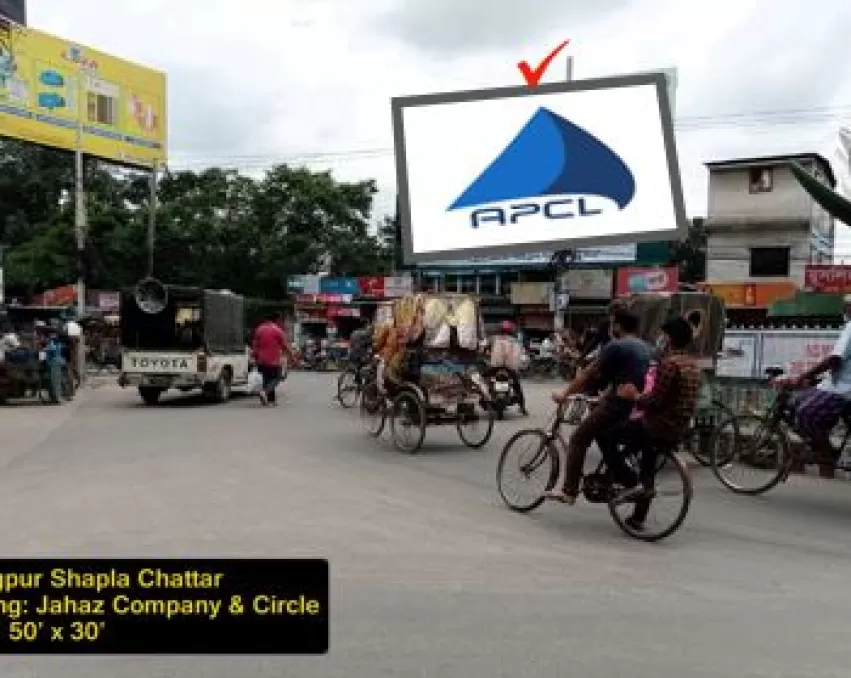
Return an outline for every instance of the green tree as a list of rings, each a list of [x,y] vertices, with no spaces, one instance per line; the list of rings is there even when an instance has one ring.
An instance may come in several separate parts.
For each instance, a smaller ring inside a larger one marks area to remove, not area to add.
[[[673,242],[671,248],[672,265],[677,265],[679,269],[680,281],[692,284],[706,280],[707,236],[704,218],[693,218],[685,240]]]
[[[154,274],[167,282],[230,289],[253,297],[280,298],[286,295],[285,280],[288,275],[326,271],[336,275],[376,275],[390,272],[396,247],[390,244],[386,223],[371,231],[373,199],[377,189],[373,181],[339,182],[329,173],[280,165],[258,180],[223,168],[167,173],[158,184]],[[0,145],[0,165],[6,170],[0,177],[0,241],[6,252],[6,281],[10,296],[37,292],[47,287],[70,283],[76,276],[76,248],[74,235],[73,162],[72,155],[35,146],[10,142]],[[131,285],[146,273],[150,189],[148,176],[87,159],[85,176],[88,222],[86,256],[89,287],[113,289]]]

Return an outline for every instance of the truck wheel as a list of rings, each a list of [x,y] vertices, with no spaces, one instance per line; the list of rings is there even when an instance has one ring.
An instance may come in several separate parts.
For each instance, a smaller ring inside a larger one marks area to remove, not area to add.
[[[231,372],[229,368],[224,368],[221,373],[219,378],[215,383],[209,392],[209,396],[211,400],[217,403],[224,403],[228,401],[231,395],[232,377]]]
[[[151,387],[139,387],[139,393],[146,406],[153,406],[157,404],[162,393],[162,389]]]

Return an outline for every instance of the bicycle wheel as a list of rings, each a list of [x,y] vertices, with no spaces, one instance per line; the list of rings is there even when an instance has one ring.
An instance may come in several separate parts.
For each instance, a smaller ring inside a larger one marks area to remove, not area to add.
[[[765,417],[757,415],[745,414],[726,418],[715,430],[710,448],[710,468],[721,483],[733,492],[750,495],[756,495],[766,492],[776,486],[786,475],[790,461],[788,437],[781,428]]]
[[[726,405],[720,401],[714,399],[710,405],[709,421],[692,427],[681,443],[681,450],[688,453],[700,464],[705,467],[710,467],[710,450],[715,430],[720,423],[735,416],[734,412]]]
[[[485,406],[480,408],[475,405],[471,405],[466,408],[462,407],[459,411],[456,425],[460,439],[468,448],[478,449],[487,444],[491,437],[493,431],[496,414],[493,408]]]
[[[666,472],[657,476],[651,498],[620,502],[613,498],[608,504],[610,513],[615,522],[622,531],[633,538],[649,542],[659,541],[671,535],[681,527],[689,510],[693,495],[693,485],[687,466],[677,454],[670,452],[660,452],[659,456],[666,456]]]
[[[355,406],[359,395],[358,388],[358,374],[353,370],[347,369],[339,375],[337,385],[337,399],[344,408],[351,408]]]
[[[360,417],[369,435],[376,437],[380,436],[384,428],[386,420],[386,412],[385,399],[379,391],[376,382],[370,382],[364,388],[361,395],[360,408]]]
[[[424,404],[416,394],[410,391],[403,391],[393,401],[390,414],[390,426],[391,434],[394,444],[398,450],[410,454],[416,453],[422,446],[425,435],[427,422]]]
[[[502,499],[508,507],[517,512],[526,513],[538,508],[545,500],[545,492],[555,484],[558,474],[558,455],[544,432],[539,429],[525,429],[514,434],[507,442],[500,456],[496,472],[497,488]],[[515,494],[513,488],[513,472],[519,476],[519,491]]]

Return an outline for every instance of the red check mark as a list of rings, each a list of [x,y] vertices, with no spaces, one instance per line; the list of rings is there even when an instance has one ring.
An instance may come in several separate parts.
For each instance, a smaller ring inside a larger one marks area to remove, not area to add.
[[[532,88],[537,87],[542,77],[555,57],[560,53],[569,42],[569,40],[566,40],[559,45],[533,70],[526,61],[520,61],[517,65],[523,76],[526,82],[528,87]]]

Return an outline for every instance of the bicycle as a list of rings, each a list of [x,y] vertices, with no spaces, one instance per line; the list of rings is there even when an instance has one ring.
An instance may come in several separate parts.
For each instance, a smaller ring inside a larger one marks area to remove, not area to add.
[[[714,381],[709,380],[707,386],[709,390],[709,401],[706,407],[699,407],[690,427],[680,443],[680,450],[690,455],[700,464],[705,467],[710,467],[711,448],[713,437],[719,425],[735,415],[732,409],[724,403],[722,393]]]
[[[716,428],[710,451],[711,468],[713,473],[724,486],[737,494],[759,495],[769,491],[782,482],[786,482],[796,466],[812,461],[811,457],[800,449],[812,452],[811,440],[797,430],[795,406],[793,401],[794,387],[783,386],[778,389],[772,402],[765,413],[749,412],[728,417]],[[842,412],[839,424],[834,428],[831,442],[835,460],[841,459],[851,437],[851,403]],[[735,462],[740,462],[747,470],[763,474],[763,480],[749,486],[732,478]],[[765,371],[770,382],[785,373],[781,368],[770,368]],[[799,437],[804,446],[792,445],[791,434]],[[841,470],[851,470],[848,466],[833,461],[834,468]]]
[[[691,477],[686,466],[675,452],[675,446],[660,446],[656,452],[665,459],[667,472],[658,475],[650,498],[626,501],[618,501],[621,488],[614,482],[603,460],[599,461],[593,471],[583,474],[580,485],[580,492],[589,503],[606,503],[613,520],[624,533],[636,539],[653,542],[666,538],[678,530],[683,523],[688,512],[693,494]],[[508,507],[517,512],[526,513],[538,508],[546,499],[545,493],[553,488],[559,476],[560,456],[556,445],[560,444],[566,450],[567,444],[559,429],[563,423],[574,423],[596,399],[578,395],[559,405],[545,427],[538,429],[524,429],[513,435],[506,444],[498,462],[496,476],[499,494]],[[509,497],[508,471],[515,466],[525,482],[529,482],[535,472],[541,472],[541,479],[530,481],[531,493],[528,499]],[[650,518],[650,510],[659,507],[661,497],[680,496],[679,505],[670,521],[657,521]],[[624,506],[632,506],[635,511],[648,511],[643,524],[636,523],[631,516],[624,516],[618,510]],[[512,453],[522,447],[521,442],[525,439],[531,444],[532,453],[525,458],[522,450],[516,465],[508,460]],[[639,459],[625,450],[627,464],[637,473]],[[671,490],[660,488],[660,480],[671,480]]]
[[[347,365],[338,378],[337,383],[337,399],[342,406],[347,409],[352,408],[356,405],[362,393],[364,387],[375,373],[375,367],[374,362],[368,362],[359,365],[351,363]]]

